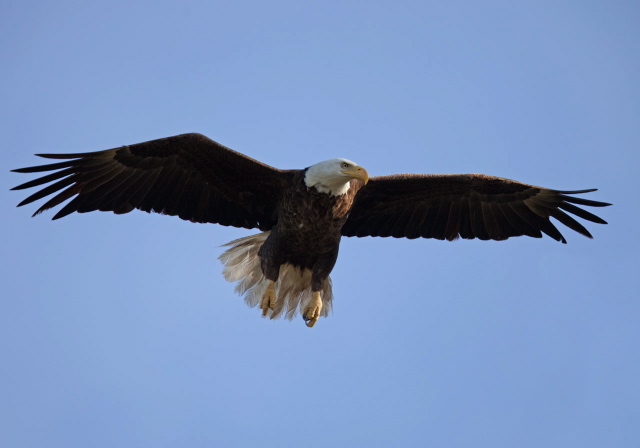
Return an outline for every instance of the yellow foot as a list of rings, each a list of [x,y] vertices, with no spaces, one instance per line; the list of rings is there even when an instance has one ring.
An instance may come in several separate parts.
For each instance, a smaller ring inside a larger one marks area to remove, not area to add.
[[[269,280],[267,287],[262,297],[260,307],[262,310],[262,315],[264,318],[267,314],[269,309],[273,310],[275,308],[276,298],[275,283]]]
[[[320,315],[322,308],[322,302],[319,291],[313,291],[311,300],[304,309],[303,314],[303,318],[305,322],[308,327],[313,327],[317,321]]]

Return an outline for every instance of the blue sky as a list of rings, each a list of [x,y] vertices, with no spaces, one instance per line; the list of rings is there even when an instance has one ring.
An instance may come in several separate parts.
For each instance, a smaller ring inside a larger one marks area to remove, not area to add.
[[[639,267],[637,234],[640,143],[640,9],[631,1],[452,2],[354,1],[332,2],[271,1],[197,2],[8,2],[0,5],[0,115],[3,155],[0,195],[4,236],[0,290],[0,445],[10,447],[285,446],[578,447],[640,447]],[[587,198],[616,204],[597,211],[610,225],[587,224],[595,240],[562,229],[569,244],[521,237],[502,242],[371,239],[344,239],[334,273],[335,313],[309,330],[299,317],[293,321],[263,321],[258,310],[248,308],[221,276],[220,245],[251,232],[136,212],[121,217],[106,213],[75,214],[52,223],[52,212],[31,220],[35,206],[14,207],[26,194],[8,189],[31,178],[8,170],[39,163],[32,153],[99,150],[187,132],[200,132],[232,148],[279,168],[301,168],[331,157],[346,157],[367,168],[370,174],[479,172],[558,189],[600,188]]]

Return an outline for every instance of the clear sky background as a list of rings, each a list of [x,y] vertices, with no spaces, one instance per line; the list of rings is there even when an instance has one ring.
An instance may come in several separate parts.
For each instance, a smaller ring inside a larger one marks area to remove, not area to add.
[[[640,134],[640,6],[634,1],[347,1],[57,2],[4,0],[0,6],[0,129],[2,137],[1,209],[3,242],[0,293],[0,447],[281,447],[285,446],[574,447],[640,447],[640,332],[638,214]],[[331,157],[346,157],[369,169],[370,174],[479,172],[558,189],[600,188],[586,197],[616,204],[596,211],[609,225],[586,224],[595,240],[561,229],[570,244],[522,237],[503,242],[373,239],[344,239],[334,275],[335,312],[310,330],[301,321],[263,321],[258,309],[249,309],[221,276],[220,245],[252,231],[184,222],[177,218],[134,212],[124,216],[95,212],[51,222],[52,213],[30,219],[38,205],[14,208],[28,193],[7,190],[34,177],[8,171],[41,162],[32,153],[100,150],[187,132],[198,132],[278,168],[301,168]]]

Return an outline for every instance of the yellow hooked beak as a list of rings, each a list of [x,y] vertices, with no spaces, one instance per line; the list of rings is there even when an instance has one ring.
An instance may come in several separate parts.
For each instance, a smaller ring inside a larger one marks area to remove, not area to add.
[[[359,166],[354,166],[356,167],[351,167],[341,171],[342,173],[347,175],[353,178],[362,180],[365,184],[369,181],[369,176],[367,170]]]

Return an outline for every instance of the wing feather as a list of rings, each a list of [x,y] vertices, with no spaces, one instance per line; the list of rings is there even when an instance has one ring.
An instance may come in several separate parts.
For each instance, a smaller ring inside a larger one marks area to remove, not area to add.
[[[432,199],[429,204],[425,218],[421,227],[420,235],[424,238],[433,238],[432,233],[439,209],[440,205],[440,199]]]
[[[485,226],[490,239],[495,240],[503,240],[507,238],[505,235],[508,224],[504,228],[496,220],[495,216],[492,210],[493,203],[484,201],[481,203],[482,209],[482,215]]]
[[[135,208],[147,212],[151,213],[151,207],[147,207],[148,202],[144,202],[146,199],[148,194],[152,189],[160,174],[161,169],[158,168],[146,171],[145,174],[140,183],[139,188],[135,190],[131,190],[128,203]]]
[[[84,202],[84,196],[79,195],[76,196],[61,209],[54,215],[52,219],[56,220],[66,216],[78,210],[78,208],[82,206]]]
[[[448,241],[452,241],[459,237],[460,219],[460,201],[451,201],[451,208],[450,208],[445,231],[445,237]]]
[[[39,214],[46,210],[56,206],[72,197],[77,194],[77,185],[72,185],[57,194],[49,200],[36,211],[32,216]],[[65,187],[56,185],[56,188],[50,192],[56,192]],[[51,193],[46,193],[45,196]],[[71,182],[67,183],[68,186]],[[22,203],[18,205],[23,205]]]
[[[427,213],[428,207],[426,201],[420,201],[414,209],[411,217],[409,221],[405,230],[406,236],[407,238],[411,239],[420,238],[420,229],[425,218]]]
[[[581,218],[593,222],[603,224],[607,224],[607,222],[595,215],[587,211],[573,205],[569,203],[561,203],[558,207]]]
[[[506,223],[507,221],[514,229],[514,234],[509,236],[516,236],[523,235],[541,239],[542,235],[541,232],[525,219],[522,219],[507,202],[500,202],[496,204],[505,218]]]
[[[557,209],[553,209],[550,215],[566,226],[575,231],[589,238],[593,238],[589,231],[581,224],[573,218],[565,213],[561,210]]]
[[[459,228],[459,236],[464,239],[473,239],[474,235],[473,230],[471,224],[471,211],[468,196],[464,196],[460,199]]]
[[[517,230],[512,223],[510,219],[506,217],[502,210],[500,203],[494,202],[489,204],[491,213],[495,222],[499,228],[502,233],[500,240],[506,239],[510,237],[520,235]]]
[[[19,190],[23,189],[30,188],[51,182],[63,178],[72,174],[76,171],[74,167],[70,167],[50,174],[33,180],[22,184],[14,188],[14,190]]]
[[[31,167],[16,169],[12,170],[13,172],[22,173],[31,173],[47,171],[59,170],[76,165],[76,162],[72,160],[72,161],[61,162],[52,164],[48,164]],[[18,190],[27,187],[24,184],[13,188],[14,190]]]
[[[48,186],[37,192],[31,195],[19,203],[18,206],[26,205],[56,192],[74,183],[74,178],[65,178],[53,184]],[[34,216],[40,213],[45,210],[41,208],[33,214]]]
[[[397,215],[393,214],[385,217],[385,221],[386,221],[382,227],[381,225],[379,232],[378,231],[378,236],[383,237],[387,237],[391,236],[395,222],[397,218]]]
[[[405,230],[413,214],[413,210],[405,208],[399,215],[398,218],[394,224],[393,228],[391,232],[391,236],[395,238],[400,238],[405,237]]]
[[[101,211],[106,211],[113,210],[115,214],[121,209],[129,209],[130,212],[133,208],[128,207],[129,201],[131,197],[140,187],[147,172],[141,170],[128,172],[129,175],[118,184],[113,186],[113,188],[109,190],[105,189],[101,207],[100,208]]]
[[[473,233],[478,239],[483,240],[489,240],[490,238],[485,225],[482,209],[482,204],[478,194],[474,192],[471,196],[470,201],[471,225]]]
[[[543,229],[541,227],[541,222],[542,218],[534,212],[521,201],[515,201],[508,204],[510,207],[520,219],[529,224],[539,232],[533,237],[538,238],[543,237],[541,232],[548,233]]]
[[[582,198],[568,196],[564,193],[568,192],[559,192],[558,198],[566,203],[570,203],[582,205],[586,206],[601,207],[607,206],[612,204],[591,200],[589,200]],[[597,191],[597,189],[591,189],[589,190],[584,190],[588,192]]]
[[[378,232],[384,222],[386,222],[387,218],[385,215],[372,215],[367,221],[358,231],[358,236],[379,236]]]
[[[443,241],[446,237],[446,232],[450,210],[451,210],[451,202],[447,200],[442,200],[438,208],[431,231],[432,237]]]

